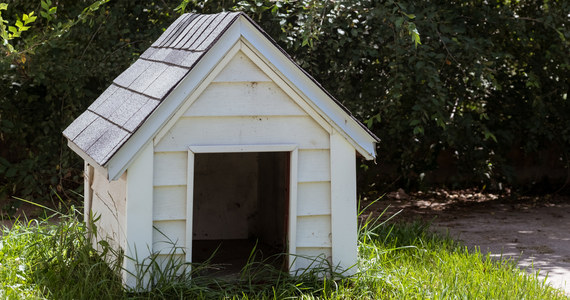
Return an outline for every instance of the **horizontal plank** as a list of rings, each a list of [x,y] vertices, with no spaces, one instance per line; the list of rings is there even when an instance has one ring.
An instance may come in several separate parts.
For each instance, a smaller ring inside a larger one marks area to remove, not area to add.
[[[171,276],[181,275],[185,270],[184,264],[185,262],[185,255],[179,251],[178,251],[173,254],[160,254],[155,257],[158,267],[163,271],[165,275],[173,275]]]
[[[216,77],[213,81],[216,82],[228,82],[251,81],[271,81],[271,79],[248,58],[243,52],[239,51]]]
[[[153,252],[164,254],[172,253],[175,250],[176,254],[183,250],[182,249],[172,249],[175,248],[181,248],[186,247],[186,239],[185,235],[186,229],[186,221],[153,221]]]
[[[179,220],[186,219],[186,205],[187,201],[186,196],[186,188],[185,184],[180,186],[156,186],[153,190],[153,220]]]
[[[330,215],[331,211],[331,191],[330,182],[309,182],[305,183],[299,183],[297,187],[298,191],[297,204],[297,212],[298,216],[325,215]]]
[[[242,83],[212,83],[206,89],[184,114],[184,116],[269,116],[294,115],[299,116],[308,115],[273,82],[244,82]]]
[[[308,117],[291,116],[293,117],[186,117],[180,118],[161,140],[155,145],[155,151],[186,151],[190,145],[225,145],[248,144],[298,144],[300,149],[328,149],[330,142],[329,134],[318,125],[315,121]]]
[[[331,263],[332,257],[332,251],[330,247],[297,247],[296,252],[296,256],[294,256],[295,261],[297,269],[303,269],[325,267],[329,267]]]
[[[331,247],[331,220],[330,216],[301,216],[297,218],[296,247]]]
[[[188,151],[179,151],[177,152],[154,152],[154,167],[153,182],[154,186],[181,185],[186,185]]]
[[[229,145],[193,146],[189,147],[189,150],[195,153],[223,153],[246,152],[289,152],[297,149],[297,145],[293,144],[274,144],[264,145],[259,144],[255,145]]]
[[[299,151],[298,156],[298,182],[309,182],[326,181],[330,181],[330,153],[328,149],[324,150],[309,150],[305,149]]]

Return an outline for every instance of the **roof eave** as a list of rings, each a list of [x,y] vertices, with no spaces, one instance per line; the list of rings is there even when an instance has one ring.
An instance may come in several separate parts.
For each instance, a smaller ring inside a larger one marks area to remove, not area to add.
[[[101,174],[106,177],[107,177],[108,174],[106,166],[102,166],[98,163],[86,153],[78,146],[66,137],[67,139],[67,144],[70,149],[71,149],[89,164],[95,168],[99,174]]]

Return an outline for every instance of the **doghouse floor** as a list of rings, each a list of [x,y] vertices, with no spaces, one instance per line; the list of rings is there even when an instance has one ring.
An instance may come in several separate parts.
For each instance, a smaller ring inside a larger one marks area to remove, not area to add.
[[[193,254],[192,261],[200,263],[205,261],[216,251],[211,261],[211,265],[215,266],[215,268],[206,272],[202,275],[231,276],[238,276],[243,267],[245,266],[253,248],[255,247],[255,241],[243,239],[235,239],[233,240],[193,240]],[[256,248],[255,262],[262,262],[273,265],[275,268],[280,269],[283,267],[283,255],[277,255],[283,252],[269,245],[259,242]]]

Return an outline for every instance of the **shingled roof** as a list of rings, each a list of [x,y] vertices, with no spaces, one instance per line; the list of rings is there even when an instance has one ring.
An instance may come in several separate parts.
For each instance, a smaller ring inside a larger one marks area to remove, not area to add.
[[[374,143],[379,139],[352,116],[349,111],[335,99],[307,73],[301,68],[256,24],[245,13],[233,12],[226,12],[213,15],[185,14],[180,17],[140,56],[138,60],[116,78],[113,82],[63,133],[72,149],[90,162],[105,167],[127,142],[141,146],[145,138],[133,142],[129,142],[136,132],[161,105],[189,73],[193,73],[194,68],[209,52],[240,17],[244,17],[249,25],[241,27],[241,34],[245,34],[254,39],[269,41],[273,48],[278,49],[279,55],[266,49],[272,53],[274,59],[280,55],[286,58],[285,68],[291,68],[293,76],[309,78],[316,90],[310,91],[315,99],[330,99],[316,104],[323,114],[332,116],[332,121],[346,131],[347,136],[356,135],[356,144],[363,145],[359,152],[369,159],[375,156]],[[124,162],[120,162],[113,172],[114,177],[125,169]],[[164,111],[176,106],[168,104]],[[124,161],[132,158],[124,157],[118,160]],[[259,39],[259,32],[263,38]]]
[[[226,28],[238,17],[241,13],[221,13],[212,15],[185,14],[180,17],[141,55],[137,61],[116,78],[113,82],[63,133],[65,137],[92,158],[97,163],[102,167],[129,138],[169,93],[221,35]]]

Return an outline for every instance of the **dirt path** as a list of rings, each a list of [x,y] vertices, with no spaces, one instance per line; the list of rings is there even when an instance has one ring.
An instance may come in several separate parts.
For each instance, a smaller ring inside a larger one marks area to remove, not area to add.
[[[390,205],[389,214],[404,209],[398,219],[421,219],[432,222],[432,226],[437,230],[446,231],[454,238],[461,241],[470,248],[479,247],[483,253],[490,252],[491,257],[507,257],[517,261],[519,266],[529,272],[539,272],[539,277],[548,281],[552,286],[563,289],[570,295],[570,199],[566,197],[507,199],[494,195],[484,195],[467,191],[452,192],[440,191],[430,193],[407,195],[403,190],[388,194],[375,208],[382,209]]]

